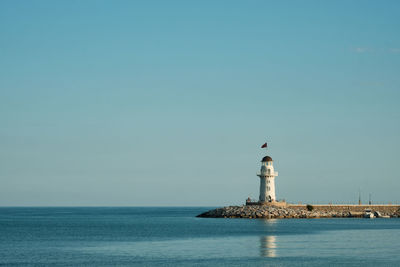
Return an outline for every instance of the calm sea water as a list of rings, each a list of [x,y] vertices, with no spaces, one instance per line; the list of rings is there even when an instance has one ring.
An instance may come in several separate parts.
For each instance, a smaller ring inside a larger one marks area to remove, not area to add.
[[[230,266],[294,266],[348,265],[361,266],[369,265],[400,266],[400,219],[292,219],[272,220],[250,219],[221,219],[195,218],[195,215],[212,208],[183,208],[179,207],[163,208],[114,207],[106,208],[0,208],[0,265],[46,265],[77,266],[81,265],[108,266],[138,265],[143,266],[163,265]]]

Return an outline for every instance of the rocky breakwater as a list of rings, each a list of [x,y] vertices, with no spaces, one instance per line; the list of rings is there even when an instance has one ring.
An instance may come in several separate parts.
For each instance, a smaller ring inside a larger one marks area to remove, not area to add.
[[[264,205],[252,205],[248,206],[245,205],[241,206],[230,206],[216,209],[205,212],[196,217],[221,218],[263,218],[268,219],[299,218],[333,218],[356,217],[363,217],[363,212],[357,212],[346,210],[309,210],[305,207],[280,207]],[[392,214],[389,214],[390,217],[400,217],[400,210]]]

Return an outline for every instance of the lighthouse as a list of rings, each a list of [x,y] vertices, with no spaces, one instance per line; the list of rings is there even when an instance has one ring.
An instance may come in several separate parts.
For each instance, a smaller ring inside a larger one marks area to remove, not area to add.
[[[271,202],[275,202],[276,200],[275,189],[275,177],[278,176],[278,172],[275,171],[273,165],[273,161],[271,157],[270,156],[266,156],[262,158],[261,163],[261,168],[260,173],[256,175],[259,176],[260,180],[260,190],[259,201],[260,203]]]

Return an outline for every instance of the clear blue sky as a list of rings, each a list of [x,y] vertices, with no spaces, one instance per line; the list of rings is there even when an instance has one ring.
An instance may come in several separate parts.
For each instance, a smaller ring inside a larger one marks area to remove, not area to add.
[[[247,196],[258,197],[259,179],[256,175],[264,152],[259,147],[268,139],[269,152],[280,175],[277,179],[277,197],[293,202],[357,202],[359,188],[366,202],[370,192],[374,202],[399,202],[400,176],[399,168],[400,134],[400,1],[97,1],[11,1],[0,1],[0,205],[213,205],[241,204]]]

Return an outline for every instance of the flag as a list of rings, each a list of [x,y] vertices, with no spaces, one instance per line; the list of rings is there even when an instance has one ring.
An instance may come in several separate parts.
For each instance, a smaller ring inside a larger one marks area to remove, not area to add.
[[[262,145],[261,148],[266,148],[267,147],[267,143],[266,143]]]

